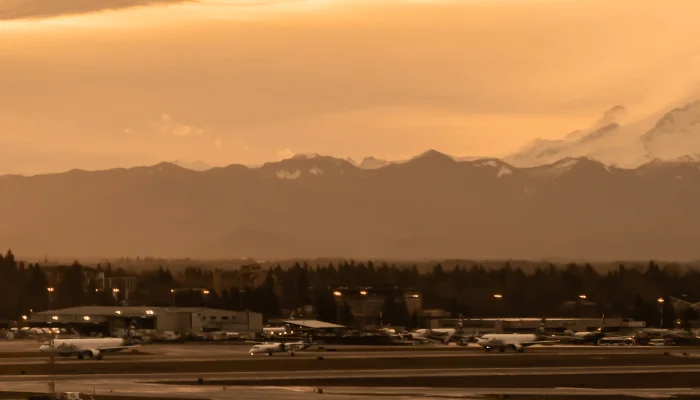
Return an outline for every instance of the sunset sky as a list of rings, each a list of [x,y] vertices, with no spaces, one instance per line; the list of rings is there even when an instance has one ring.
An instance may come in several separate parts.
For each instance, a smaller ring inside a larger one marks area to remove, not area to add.
[[[700,97],[700,2],[696,0],[458,0],[206,0],[196,1],[96,0],[0,0],[0,173],[38,173],[152,164],[165,160],[202,160],[212,165],[265,163],[298,153],[318,153],[358,159],[368,155],[392,159],[406,158],[431,148],[458,156],[504,156],[536,137],[557,138],[593,123],[606,110],[621,103],[639,117]],[[150,5],[123,8],[129,3]]]

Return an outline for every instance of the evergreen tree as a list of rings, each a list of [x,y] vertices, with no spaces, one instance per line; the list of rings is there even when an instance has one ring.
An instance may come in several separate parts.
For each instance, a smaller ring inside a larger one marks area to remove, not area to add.
[[[86,304],[86,280],[82,266],[77,261],[68,267],[64,267],[58,284],[55,290],[56,302],[57,308],[65,308],[81,306]]]

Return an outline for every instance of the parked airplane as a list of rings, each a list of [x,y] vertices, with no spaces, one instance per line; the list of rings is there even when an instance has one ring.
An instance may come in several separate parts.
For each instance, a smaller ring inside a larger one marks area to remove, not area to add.
[[[634,345],[634,337],[630,336],[605,336],[607,337],[600,338],[597,345],[630,345],[628,346]]]
[[[417,329],[410,333],[412,338],[412,339],[421,341],[436,342],[447,344],[456,336],[461,338],[463,323],[462,317],[457,322],[454,328]]]
[[[485,334],[477,340],[477,344],[484,348],[486,352],[490,352],[493,349],[497,349],[501,352],[504,352],[508,347],[522,353],[526,347],[537,344],[554,344],[560,342],[556,340],[544,340],[544,325],[545,321],[544,317],[541,321],[540,326],[536,334],[522,334],[518,333],[504,334]]]
[[[578,344],[590,344],[597,345],[600,339],[602,339],[605,335],[605,315],[603,314],[600,322],[600,326],[594,331],[581,331],[577,332],[573,331],[568,331],[562,336],[556,336],[556,338],[562,341],[569,341]]]
[[[309,336],[307,340],[295,342],[276,342],[278,343],[267,342],[259,343],[255,345],[249,350],[249,354],[252,356],[256,354],[266,354],[271,357],[275,353],[285,353],[289,352],[291,356],[294,356],[296,351],[301,351],[310,347],[314,344]]]
[[[100,360],[103,358],[103,353],[116,352],[140,347],[137,345],[131,345],[131,338],[135,327],[132,323],[127,331],[126,336],[122,338],[88,338],[66,339],[54,339],[45,342],[40,346],[39,350],[44,353],[53,353],[63,357],[77,356],[77,358],[82,360],[86,356]]]

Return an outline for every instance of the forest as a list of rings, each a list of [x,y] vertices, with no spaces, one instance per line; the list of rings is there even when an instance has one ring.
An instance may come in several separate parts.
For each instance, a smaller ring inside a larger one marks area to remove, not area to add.
[[[421,271],[415,266],[399,267],[394,264],[350,261],[313,265],[305,262],[284,268],[278,265],[263,271],[264,278],[254,285],[240,285],[214,290],[215,269],[188,267],[176,274],[162,267],[137,272],[105,265],[81,265],[78,261],[64,265],[40,265],[18,261],[12,251],[0,256],[0,320],[16,320],[30,312],[86,305],[109,305],[124,304],[124,294],[101,290],[95,277],[102,273],[106,277],[131,276],[137,282],[128,299],[128,305],[171,306],[204,306],[229,309],[246,309],[263,313],[266,318],[285,316],[288,312],[311,305],[317,319],[353,324],[352,309],[336,307],[332,293],[337,289],[369,287],[395,291],[396,298],[387,298],[384,315],[385,323],[414,327],[419,324],[417,316],[408,314],[399,294],[406,290],[421,293],[423,309],[443,309],[453,316],[474,317],[578,317],[582,310],[562,305],[574,304],[582,297],[594,307],[594,313],[645,321],[651,326],[658,326],[662,317],[665,328],[685,326],[698,316],[690,309],[677,313],[673,306],[673,297],[697,303],[700,273],[697,269],[676,264],[660,265],[653,261],[647,263],[624,265],[602,272],[590,264],[556,264],[545,263],[527,272],[506,262],[495,268],[473,263],[469,267],[457,265],[448,269],[437,263],[428,271]]]

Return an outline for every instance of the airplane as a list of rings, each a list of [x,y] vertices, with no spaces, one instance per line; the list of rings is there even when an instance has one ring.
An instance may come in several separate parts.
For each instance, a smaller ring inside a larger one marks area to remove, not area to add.
[[[420,341],[431,342],[438,342],[446,345],[455,337],[462,338],[463,319],[460,317],[454,328],[417,329],[412,332],[410,332],[412,339]]]
[[[558,336],[560,335],[555,336],[558,340],[563,341],[569,341],[573,342],[577,344],[590,344],[597,345],[600,339],[605,338],[605,315],[603,314],[600,322],[600,326],[594,331],[566,331],[564,335]]]
[[[76,357],[81,360],[87,356],[101,361],[104,353],[109,353],[138,348],[140,345],[131,345],[134,327],[136,326],[132,323],[127,331],[126,336],[122,338],[88,338],[66,339],[54,339],[45,342],[39,347],[40,352],[47,353],[53,353],[63,357],[78,356]]]
[[[256,344],[249,350],[249,354],[252,356],[256,354],[266,354],[271,357],[275,353],[285,353],[289,352],[291,356],[295,356],[295,352],[305,350],[312,346],[314,344],[309,336],[307,340],[295,342],[286,342],[288,343],[280,342],[251,342]]]
[[[540,321],[540,326],[536,334],[523,334],[519,333],[501,334],[484,334],[477,340],[477,344],[481,346],[486,352],[490,352],[493,349],[497,349],[501,352],[505,352],[506,348],[511,348],[520,353],[524,352],[524,348],[537,344],[554,344],[560,342],[556,340],[543,340],[544,334],[543,335],[544,329],[545,317]]]
[[[614,336],[606,336],[599,339],[598,345],[628,345],[630,346],[635,344],[635,340],[633,336],[627,336],[618,335]]]

